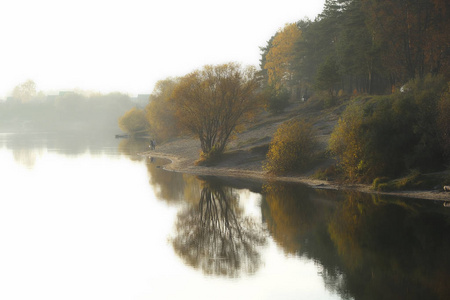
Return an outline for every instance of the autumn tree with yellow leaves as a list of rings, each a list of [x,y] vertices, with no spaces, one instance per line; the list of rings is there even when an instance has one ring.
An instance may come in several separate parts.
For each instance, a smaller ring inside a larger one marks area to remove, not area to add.
[[[294,74],[293,67],[296,56],[294,49],[296,44],[302,37],[302,33],[295,23],[291,24],[288,24],[274,36],[269,46],[269,50],[265,56],[265,63],[263,67],[267,70],[268,80],[268,85],[274,85],[276,89],[280,89],[283,86],[290,86]]]
[[[167,79],[158,81],[150,97],[150,103],[145,107],[146,117],[150,126],[150,134],[159,141],[163,141],[176,136],[180,133],[177,127],[177,123],[175,115],[175,109],[172,101],[171,100],[173,91],[178,82],[178,78],[167,78]]]
[[[249,119],[259,106],[259,83],[256,77],[256,70],[252,67],[243,68],[237,62],[219,65],[208,65],[181,78],[173,92],[173,102],[177,119],[182,128],[199,138],[202,151],[202,158],[209,159],[220,155],[224,150],[230,138],[244,121]]]
[[[133,136],[135,135],[144,134],[148,132],[149,126],[145,114],[144,110],[136,108],[133,108],[128,111],[119,119],[118,123],[121,130]]]
[[[23,83],[15,87],[13,91],[12,92],[12,96],[23,103],[25,103],[29,102],[32,98],[36,96],[37,93],[36,86],[35,82],[31,80],[28,80]]]
[[[266,48],[261,48],[264,52],[261,63],[261,68],[264,70],[266,83],[265,91],[266,99],[266,109],[274,113],[279,113],[285,109],[292,94],[292,88],[294,84],[294,68],[296,56],[295,48],[296,44],[302,37],[302,32],[295,23],[287,25],[273,36],[269,42]]]
[[[362,171],[364,167],[364,161],[363,157],[364,155],[363,146],[361,142],[361,129],[363,121],[363,114],[364,112],[361,106],[357,103],[347,107],[330,137],[329,148],[331,152],[339,158],[339,165],[350,180],[355,180]]]

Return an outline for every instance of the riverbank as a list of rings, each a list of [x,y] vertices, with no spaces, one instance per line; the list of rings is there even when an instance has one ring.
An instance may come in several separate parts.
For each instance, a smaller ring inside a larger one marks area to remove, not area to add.
[[[171,163],[163,167],[167,170],[192,174],[200,176],[217,176],[249,179],[264,182],[271,180],[289,182],[301,183],[314,188],[344,190],[355,190],[360,192],[444,201],[450,201],[450,192],[445,192],[441,189],[434,190],[382,192],[372,190],[371,185],[357,184],[345,184],[338,182],[313,179],[311,177],[317,170],[325,168],[334,164],[333,159],[326,160],[315,166],[305,173],[286,176],[269,176],[263,169],[269,144],[279,125],[293,118],[299,118],[309,123],[313,124],[320,147],[325,153],[332,132],[348,102],[326,109],[315,101],[293,103],[282,113],[274,115],[263,111],[250,123],[246,125],[246,129],[238,134],[228,143],[227,150],[220,161],[208,166],[201,166],[194,164],[200,158],[200,145],[198,140],[194,138],[177,138],[156,146],[157,149],[140,154],[150,156],[169,159]]]
[[[381,192],[373,190],[370,185],[364,184],[345,184],[337,182],[313,179],[309,177],[311,172],[300,175],[278,176],[268,175],[263,169],[265,158],[264,145],[254,147],[247,149],[235,149],[232,144],[232,150],[226,153],[221,161],[213,165],[207,166],[200,166],[195,164],[199,157],[200,152],[199,143],[194,139],[184,138],[180,138],[175,140],[159,145],[156,150],[145,152],[139,154],[149,157],[162,158],[170,160],[172,162],[162,167],[168,171],[186,173],[201,176],[214,176],[238,178],[261,182],[274,181],[291,182],[304,184],[313,188],[322,189],[346,190],[383,195],[387,195],[441,201],[450,201],[450,193],[442,190],[401,191],[389,192]],[[232,142],[236,145],[236,140]]]

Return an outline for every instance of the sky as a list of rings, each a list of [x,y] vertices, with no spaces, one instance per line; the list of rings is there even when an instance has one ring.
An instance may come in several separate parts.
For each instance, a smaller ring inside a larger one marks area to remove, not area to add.
[[[325,0],[229,0],[225,1],[201,0],[188,1],[178,0],[75,0],[0,0],[0,100],[10,95],[14,87],[28,80],[34,80],[38,89],[45,92],[77,89],[97,91],[102,93],[121,92],[132,96],[151,93],[157,81],[170,77],[182,76],[207,64],[218,64],[232,62],[258,66],[261,53],[259,47],[265,46],[270,37],[285,25],[308,17],[313,20],[322,10]]]

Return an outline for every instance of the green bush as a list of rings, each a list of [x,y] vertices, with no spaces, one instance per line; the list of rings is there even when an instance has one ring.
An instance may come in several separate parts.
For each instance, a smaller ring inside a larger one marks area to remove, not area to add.
[[[438,102],[446,83],[439,77],[427,77],[421,80],[411,81],[407,86],[406,92],[394,94],[389,96],[379,96],[369,99],[361,99],[357,98],[353,104],[348,106],[334,130],[330,140],[330,150],[336,157],[347,178],[351,180],[371,182],[374,178],[381,176],[394,177],[403,174],[410,169],[417,169],[423,172],[443,169],[445,165],[444,148],[437,120],[439,111]]]
[[[374,180],[372,184],[372,188],[375,190],[379,190],[380,185],[384,184],[389,181],[389,178],[387,177],[378,177],[375,179]]]

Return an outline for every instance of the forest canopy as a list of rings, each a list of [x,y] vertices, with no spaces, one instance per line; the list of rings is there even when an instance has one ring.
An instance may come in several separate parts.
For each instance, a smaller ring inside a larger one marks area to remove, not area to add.
[[[422,78],[428,74],[444,76],[448,81],[450,74],[450,36],[447,31],[450,26],[450,2],[442,0],[426,0],[422,1],[402,0],[381,1],[377,0],[326,0],[323,11],[314,21],[302,20],[294,24],[289,24],[275,34],[261,50],[261,69],[266,83],[270,85],[275,80],[291,90],[293,98],[297,99],[311,95],[313,87],[317,90],[328,90],[332,96],[341,90],[350,94],[354,92],[385,94],[399,88],[408,81],[417,77]]]

